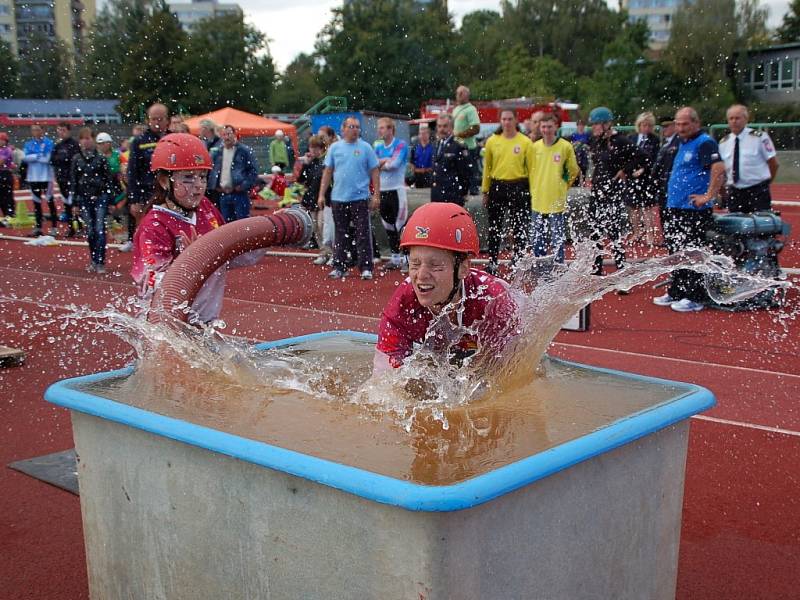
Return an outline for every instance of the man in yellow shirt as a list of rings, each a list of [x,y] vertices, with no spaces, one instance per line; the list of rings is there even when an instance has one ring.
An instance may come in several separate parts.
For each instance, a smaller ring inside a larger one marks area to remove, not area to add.
[[[533,179],[533,142],[519,131],[515,113],[511,110],[503,110],[500,115],[501,129],[489,137],[485,146],[484,167],[482,185],[483,203],[487,210],[489,234],[488,247],[490,261],[486,271],[493,275],[497,273],[500,244],[504,233],[504,224],[508,222],[513,232],[514,252],[512,267],[529,247],[531,197],[530,192]]]
[[[555,114],[547,113],[542,116],[539,127],[542,138],[533,144],[533,175],[531,187],[532,201],[532,216],[533,250],[535,256],[555,255],[558,262],[564,262],[565,224],[564,214],[568,189],[577,178],[580,173],[572,143],[556,136],[557,126]]]

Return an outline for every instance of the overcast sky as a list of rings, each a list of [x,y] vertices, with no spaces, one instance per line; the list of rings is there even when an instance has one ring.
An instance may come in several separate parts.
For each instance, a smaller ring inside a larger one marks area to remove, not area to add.
[[[239,5],[243,8],[247,20],[268,35],[271,41],[270,48],[277,67],[281,71],[299,52],[312,52],[317,34],[331,18],[331,8],[342,5],[342,0],[238,0]],[[457,25],[463,15],[478,9],[490,9],[499,11],[500,0],[449,0],[449,10],[455,17]],[[770,26],[774,27],[778,25],[787,9],[790,0],[762,0],[762,5],[770,8]],[[609,0],[614,6],[618,6],[618,0]],[[219,0],[225,2],[231,0]]]

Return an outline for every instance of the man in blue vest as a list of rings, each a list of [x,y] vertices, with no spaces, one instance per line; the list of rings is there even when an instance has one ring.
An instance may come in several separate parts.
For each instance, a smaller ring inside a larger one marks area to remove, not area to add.
[[[717,143],[707,134],[702,131],[699,116],[692,107],[684,107],[675,114],[675,125],[681,142],[674,159],[673,168],[668,182],[665,236],[669,252],[675,253],[683,249],[706,246],[706,232],[713,227],[712,207],[714,201],[725,179],[725,168],[720,156]],[[708,298],[702,275],[687,269],[678,269],[672,275],[672,281],[667,294],[653,299],[655,305],[668,306],[679,312],[694,312],[703,310]]]

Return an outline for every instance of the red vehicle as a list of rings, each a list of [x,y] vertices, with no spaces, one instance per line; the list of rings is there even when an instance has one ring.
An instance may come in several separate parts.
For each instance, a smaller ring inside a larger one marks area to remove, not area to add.
[[[478,111],[481,122],[481,129],[493,129],[500,124],[500,111],[508,109],[514,110],[519,122],[529,119],[534,112],[542,111],[556,114],[560,125],[569,128],[574,128],[577,117],[578,104],[558,101],[549,102],[540,98],[529,98],[524,97],[500,100],[478,101],[471,102]],[[451,112],[454,105],[454,100],[431,99],[421,105],[419,119],[411,121],[412,124],[434,121],[439,114]]]

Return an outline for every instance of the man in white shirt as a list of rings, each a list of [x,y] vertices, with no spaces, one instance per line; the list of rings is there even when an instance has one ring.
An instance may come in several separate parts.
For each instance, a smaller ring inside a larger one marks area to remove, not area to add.
[[[749,113],[745,106],[736,104],[727,109],[727,120],[731,133],[724,137],[719,144],[720,155],[725,164],[727,178],[728,194],[727,207],[732,212],[751,212],[771,210],[770,183],[777,173],[779,166],[774,145],[766,132],[754,130],[748,127]]]

